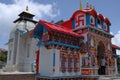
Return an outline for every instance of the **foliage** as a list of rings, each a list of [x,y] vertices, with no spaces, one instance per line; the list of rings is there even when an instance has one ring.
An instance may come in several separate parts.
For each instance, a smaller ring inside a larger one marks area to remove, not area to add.
[[[117,60],[118,72],[120,72],[120,57],[118,57]]]
[[[7,58],[7,51],[3,52],[0,52],[0,61],[6,62]]]

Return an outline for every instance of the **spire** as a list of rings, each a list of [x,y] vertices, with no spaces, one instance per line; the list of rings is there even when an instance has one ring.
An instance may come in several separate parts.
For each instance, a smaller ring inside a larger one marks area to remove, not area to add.
[[[93,9],[93,7],[91,3],[90,5],[90,9]]]
[[[28,6],[27,4],[26,9],[27,13],[29,11]]]
[[[89,9],[89,5],[88,0],[87,0],[86,7],[86,9]]]
[[[82,1],[80,0],[80,10],[82,10]]]

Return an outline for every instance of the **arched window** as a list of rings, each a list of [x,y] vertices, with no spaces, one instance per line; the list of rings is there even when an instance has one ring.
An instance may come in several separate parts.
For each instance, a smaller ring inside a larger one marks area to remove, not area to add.
[[[64,72],[62,73],[66,72],[66,65],[65,67],[66,62],[66,58],[65,54],[62,54],[61,57],[61,72]]]
[[[90,16],[90,22],[91,24],[95,24],[95,18],[92,16]]]
[[[107,25],[108,24],[104,23],[104,30],[107,31],[108,29],[107,30]]]
[[[98,17],[97,24],[98,24],[98,28],[102,29],[101,21]]]
[[[95,55],[91,55],[91,62],[92,66],[96,66]]]
[[[79,62],[80,58],[79,60],[79,54],[78,53],[74,55],[74,72],[78,72],[79,70]]]

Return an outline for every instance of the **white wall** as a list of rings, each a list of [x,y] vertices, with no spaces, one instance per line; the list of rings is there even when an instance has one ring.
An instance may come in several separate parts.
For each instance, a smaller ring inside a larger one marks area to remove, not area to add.
[[[35,54],[37,47],[37,42],[39,41],[35,40],[37,39],[31,38],[27,36],[26,38],[22,38],[21,41],[19,53],[20,53],[18,59],[19,57],[19,64],[18,62],[19,67],[19,71],[22,72],[31,72],[32,70],[32,64],[35,59],[36,55],[35,57],[36,54]],[[28,45],[29,43],[29,47]]]
[[[60,65],[59,67],[60,63],[60,50],[56,49],[55,50],[55,74],[52,75],[57,76],[59,76],[60,72],[60,67],[59,69]]]
[[[47,49],[43,46],[41,47],[40,48],[40,53],[39,66],[39,73],[44,76],[48,76],[52,75],[53,65],[53,53],[54,53],[53,49]]]

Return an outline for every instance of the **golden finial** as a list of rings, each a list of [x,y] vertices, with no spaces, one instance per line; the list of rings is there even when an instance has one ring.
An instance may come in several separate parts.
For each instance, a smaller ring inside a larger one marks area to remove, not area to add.
[[[93,7],[91,3],[90,5],[90,9],[93,9]]]
[[[26,11],[30,10],[28,8],[28,4],[26,7]]]
[[[93,10],[95,10],[95,6],[93,6]]]
[[[80,10],[82,10],[82,1],[80,0]]]
[[[89,9],[89,5],[88,0],[87,0],[86,7],[86,9]]]

